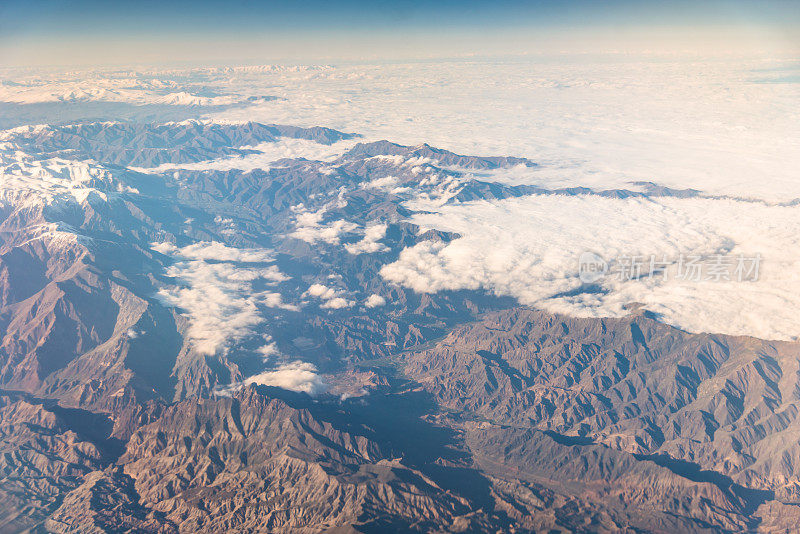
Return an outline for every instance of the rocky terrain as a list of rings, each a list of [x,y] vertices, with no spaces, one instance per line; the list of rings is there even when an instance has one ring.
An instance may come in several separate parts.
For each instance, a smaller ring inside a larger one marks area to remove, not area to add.
[[[113,122],[17,127],[0,135],[0,532],[744,532],[792,532],[800,518],[800,344],[680,331],[633,305],[624,318],[573,318],[521,306],[514,300],[478,289],[420,292],[388,281],[381,270],[411,246],[452,242],[460,236],[411,224],[409,214],[452,203],[530,195],[571,195],[692,197],[699,193],[639,183],[630,190],[547,189],[481,180],[483,172],[537,164],[521,158],[464,156],[432,147],[360,142],[357,135],[321,128],[187,121],[175,123]],[[260,161],[267,145],[287,142],[308,148],[309,156]],[[341,150],[314,159],[317,150]]]

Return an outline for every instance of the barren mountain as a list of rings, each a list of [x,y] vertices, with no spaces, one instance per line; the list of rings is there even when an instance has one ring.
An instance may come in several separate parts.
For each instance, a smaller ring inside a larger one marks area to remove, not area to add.
[[[416,245],[442,247],[460,236],[410,223],[409,216],[437,206],[531,195],[597,195],[605,197],[693,197],[699,193],[640,182],[628,190],[552,189],[482,180],[485,172],[537,165],[521,158],[464,156],[425,145],[405,146],[384,141],[356,143],[353,135],[322,128],[187,121],[178,124],[111,122],[17,128],[0,133],[0,506],[0,531],[7,532],[645,532],[791,532],[798,516],[800,448],[798,422],[800,344],[682,331],[635,307],[623,318],[574,318],[525,307],[481,288],[420,292],[388,281],[381,270]],[[320,159],[297,157],[264,162],[263,146],[288,140],[343,149]]]

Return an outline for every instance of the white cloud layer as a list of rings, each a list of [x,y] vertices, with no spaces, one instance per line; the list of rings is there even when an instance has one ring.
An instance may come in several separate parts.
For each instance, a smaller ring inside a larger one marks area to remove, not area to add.
[[[232,156],[198,162],[178,164],[167,163],[151,168],[137,168],[137,170],[152,173],[160,173],[172,170],[180,169],[201,171],[208,170],[226,171],[231,170],[238,170],[249,171],[257,169],[268,170],[276,161],[286,158],[296,159],[301,158],[317,161],[332,161],[354,146],[359,140],[344,140],[328,145],[305,139],[282,138],[274,142],[267,142],[252,146],[244,146],[239,148],[258,151],[258,153],[241,156]]]
[[[523,156],[540,164],[477,174],[484,180],[551,187],[635,188],[630,182],[645,181],[678,188],[694,188],[710,194],[784,202],[800,197],[800,117],[797,82],[772,83],[788,73],[796,77],[797,66],[780,60],[627,57],[562,61],[546,58],[345,66],[323,69],[200,70],[180,73],[208,88],[205,94],[276,95],[283,98],[214,114],[214,119],[332,127],[364,134],[367,140],[388,139],[413,146],[422,142],[464,154]],[[537,197],[445,207],[460,186],[458,180],[431,173],[426,161],[388,155],[387,161],[412,167],[420,176],[416,198],[405,207],[434,213],[415,215],[414,222],[463,235],[450,244],[423,243],[407,250],[381,273],[388,279],[420,291],[482,288],[556,311],[582,315],[619,315],[628,302],[641,302],[672,323],[692,331],[717,331],[780,338],[797,337],[800,214],[795,206],[713,199],[612,200],[595,197]],[[163,244],[163,251],[179,259],[170,271],[181,285],[161,292],[165,301],[182,308],[190,319],[192,340],[202,351],[213,352],[256,330],[263,307],[290,307],[277,291],[252,292],[255,282],[277,283],[281,274],[272,266],[241,265],[248,262],[270,263],[269,252],[208,243],[177,249]],[[763,254],[762,278],[753,283],[602,280],[603,293],[556,297],[577,289],[577,257],[588,249],[610,259],[621,254]],[[168,77],[177,73],[131,73],[125,75],[42,75],[0,88],[0,100],[27,102],[100,100],[142,103],[205,105],[224,102],[197,95]],[[55,159],[36,161],[0,144],[0,201],[102,201],[119,189],[99,165]],[[379,228],[361,229],[351,221],[326,219],[326,214],[340,199],[314,212],[298,206],[293,237],[312,243],[339,244],[345,234],[365,231],[362,241],[345,246],[353,254],[381,251]],[[261,153],[182,166],[199,169],[266,168],[284,156],[330,161],[355,141],[326,146],[305,140],[285,140],[256,146]],[[352,305],[343,294],[316,296],[327,309]],[[393,190],[400,184],[392,176],[367,183],[362,187]]]
[[[230,247],[220,242],[212,242],[204,241],[185,246],[179,249],[173,244],[164,242],[153,244],[152,249],[165,254],[175,255],[192,260],[209,260],[229,262],[251,262],[266,263],[274,261],[272,251],[266,249],[252,248],[240,248]]]
[[[422,142],[464,154],[522,156],[540,163],[541,167],[516,173],[515,180],[552,185],[619,187],[631,181],[652,181],[674,187],[699,189],[714,193],[782,200],[800,198],[796,169],[800,167],[800,116],[797,83],[761,83],[797,70],[791,61],[734,57],[704,61],[696,57],[611,56],[599,59],[533,57],[495,61],[473,61],[341,66],[309,76],[304,73],[268,73],[247,85],[254,93],[259,85],[284,99],[241,109],[226,110],[214,116],[235,120],[262,120],[306,126],[321,125],[364,134],[368,140],[388,139],[412,146]]]
[[[486,201],[443,207],[438,213],[413,215],[412,221],[424,227],[459,233],[462,237],[448,244],[424,242],[401,252],[399,260],[382,268],[382,277],[420,292],[465,289],[483,289],[517,298],[523,303],[578,316],[619,316],[626,313],[624,306],[635,301],[660,314],[666,322],[688,330],[751,335],[764,338],[791,339],[800,335],[797,319],[800,310],[800,207],[717,199],[613,199],[594,196],[533,196],[501,201]],[[608,292],[558,297],[582,287],[578,275],[580,254],[589,250],[608,260],[623,256],[678,258],[680,254],[710,257],[722,253],[726,258],[762,256],[760,278],[754,282],[677,280],[672,266],[666,279],[620,280],[610,274],[598,283]]]
[[[174,256],[178,261],[167,269],[167,275],[178,279],[179,285],[164,288],[159,291],[159,296],[166,304],[179,308],[189,319],[188,337],[197,351],[203,354],[213,354],[226,349],[230,343],[254,334],[257,326],[265,322],[261,308],[279,308],[297,310],[296,306],[283,302],[282,294],[272,291],[260,291],[253,288],[256,282],[274,284],[289,279],[273,265],[258,267],[242,266],[240,262],[254,262],[265,263],[271,261],[270,251],[255,249],[236,249],[217,242],[200,242],[182,248],[166,243],[152,244],[152,249]]]

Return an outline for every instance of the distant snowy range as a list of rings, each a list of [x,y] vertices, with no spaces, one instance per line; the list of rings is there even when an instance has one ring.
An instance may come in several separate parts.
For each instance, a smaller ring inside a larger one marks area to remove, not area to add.
[[[321,531],[350,525],[355,531],[562,532],[783,532],[800,519],[800,359],[800,63],[789,60],[611,55],[282,66],[141,67],[84,70],[0,69],[0,512],[0,531],[119,532]]]

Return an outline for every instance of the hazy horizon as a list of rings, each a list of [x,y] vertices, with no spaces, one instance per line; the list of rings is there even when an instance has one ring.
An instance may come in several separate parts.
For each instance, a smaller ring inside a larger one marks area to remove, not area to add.
[[[582,1],[563,3],[544,1],[520,5],[509,1],[487,5],[476,2],[345,2],[334,5],[313,1],[288,4],[241,2],[230,4],[212,1],[168,3],[144,2],[133,5],[107,4],[93,0],[69,1],[58,0],[23,2],[14,0],[0,5],[0,66],[50,66],[117,65],[137,63],[248,63],[271,62],[300,63],[422,59],[455,57],[520,55],[605,54],[795,55],[800,49],[800,9],[795,2],[695,2],[673,1],[656,5],[627,1],[602,2]]]

